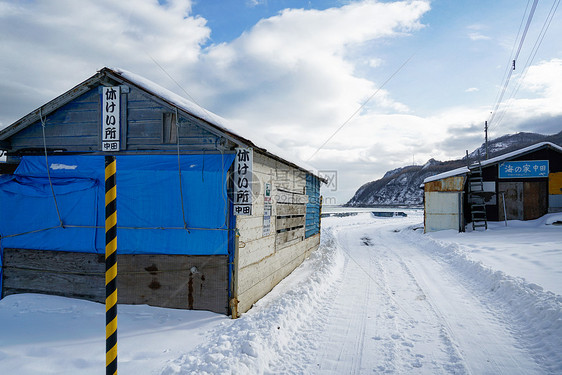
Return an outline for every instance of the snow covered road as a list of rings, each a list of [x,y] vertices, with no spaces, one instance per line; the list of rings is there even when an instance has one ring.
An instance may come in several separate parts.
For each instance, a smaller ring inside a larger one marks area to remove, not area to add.
[[[124,373],[176,375],[193,374],[518,374],[562,374],[562,297],[558,292],[562,279],[562,226],[551,224],[562,219],[562,214],[552,215],[533,222],[515,222],[480,233],[441,232],[423,235],[421,228],[422,211],[411,210],[405,218],[375,218],[368,214],[323,220],[321,248],[238,320],[208,312],[165,309],[143,306],[119,306],[119,370]],[[104,308],[101,304],[52,296],[27,294],[9,296],[0,301],[0,373],[37,374],[97,374],[104,369]]]
[[[365,374],[369,373],[422,374],[556,374],[562,372],[562,298],[535,285],[491,269],[466,257],[455,244],[441,243],[415,229],[421,223],[419,213],[411,217],[379,219],[366,214],[348,218],[329,218],[323,222],[323,245],[313,258],[282,283],[239,320],[218,331],[223,334],[221,341],[204,345],[197,351],[176,361],[166,369],[165,374],[211,373],[316,374]],[[204,357],[211,352],[214,362]]]
[[[446,263],[422,250],[419,245],[396,231],[401,227],[391,220],[375,224],[371,223],[349,227],[341,226],[335,229],[339,245],[346,257],[343,276],[325,327],[319,338],[321,345],[315,360],[317,369],[309,372],[325,374],[393,373],[514,374],[539,374],[544,372],[529,353],[522,349],[512,333],[514,328],[507,323],[501,310],[481,304],[486,299]]]

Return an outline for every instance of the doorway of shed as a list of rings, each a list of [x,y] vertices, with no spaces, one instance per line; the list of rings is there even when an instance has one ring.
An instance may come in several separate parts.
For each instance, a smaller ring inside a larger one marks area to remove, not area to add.
[[[505,220],[507,215],[507,220],[532,220],[540,217],[547,213],[547,183],[544,181],[522,181],[518,182],[498,182],[499,212],[499,221]],[[505,207],[503,200],[505,198]]]

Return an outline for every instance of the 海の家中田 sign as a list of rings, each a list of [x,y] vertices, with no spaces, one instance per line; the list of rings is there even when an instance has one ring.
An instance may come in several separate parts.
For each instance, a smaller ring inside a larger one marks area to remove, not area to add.
[[[549,164],[548,160],[532,160],[530,161],[508,161],[499,164],[499,178],[543,178],[548,177],[549,171]]]
[[[102,114],[101,123],[102,141],[101,143],[102,151],[110,152],[119,151],[120,123],[120,86],[114,87],[103,87],[102,94]]]

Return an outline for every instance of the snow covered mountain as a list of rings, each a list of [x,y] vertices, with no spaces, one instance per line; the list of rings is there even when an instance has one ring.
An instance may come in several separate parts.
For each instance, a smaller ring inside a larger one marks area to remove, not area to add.
[[[443,162],[432,159],[422,166],[413,165],[395,169],[387,172],[381,179],[369,182],[360,187],[350,201],[344,205],[353,207],[385,205],[401,205],[412,206],[421,205],[423,201],[423,191],[420,186],[425,178],[440,173],[466,165],[466,156],[461,159]],[[562,132],[549,136],[533,133],[522,133],[507,135],[489,141],[488,148],[489,158],[494,157],[540,142],[546,141],[562,145]],[[484,159],[485,151],[485,144],[469,154],[470,161],[477,159],[479,153]]]

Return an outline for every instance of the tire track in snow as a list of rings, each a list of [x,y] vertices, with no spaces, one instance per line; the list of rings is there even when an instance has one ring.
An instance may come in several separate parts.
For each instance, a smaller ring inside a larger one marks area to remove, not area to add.
[[[390,290],[394,304],[392,306],[395,315],[399,317],[400,324],[396,324],[396,333],[390,336],[394,339],[401,339],[401,345],[406,348],[401,352],[406,364],[398,368],[398,372],[403,372],[405,367],[410,371],[416,370],[421,373],[436,373],[465,374],[469,373],[463,358],[446,327],[446,322],[427,300],[426,294],[417,281],[390,247],[385,244],[390,242],[381,236],[379,231],[370,233],[376,236],[378,241],[377,250],[382,261],[382,273],[388,274],[385,278],[385,284]],[[420,354],[420,350],[415,347],[424,342],[430,342],[433,346],[438,348],[442,355],[428,354]],[[421,368],[425,366],[431,368],[429,372]],[[404,273],[408,277],[403,277]]]
[[[439,261],[426,252],[419,249],[417,243],[406,241],[403,237],[396,235],[396,239],[401,241],[400,251],[392,250],[393,254],[402,264],[405,272],[411,275],[421,289],[426,291],[427,300],[437,315],[441,317],[449,337],[451,337],[463,355],[470,372],[477,374],[483,373],[498,374],[522,374],[543,373],[540,369],[520,346],[510,327],[506,322],[505,315],[484,302],[486,298],[476,289],[467,284],[463,277],[445,262]]]
[[[359,313],[355,315],[349,324],[346,333],[347,336],[354,336],[353,346],[343,345],[340,354],[342,354],[344,350],[347,356],[351,356],[351,362],[347,373],[352,374],[358,374],[360,371],[363,358],[363,352],[366,328],[368,317],[368,311],[365,309],[358,309]],[[371,280],[367,278],[361,299],[365,305],[369,306],[371,287]],[[372,260],[369,256],[369,265],[371,265]],[[340,357],[338,362],[342,362],[343,357]],[[359,292],[358,297],[362,294]]]
[[[494,317],[498,325],[502,325],[516,340],[515,347],[532,357],[536,365],[535,373],[558,374],[562,373],[562,355],[560,351],[562,344],[562,297],[549,292],[543,291],[541,287],[534,284],[530,284],[519,278],[512,277],[500,271],[495,271],[485,266],[481,263],[470,259],[454,244],[443,244],[431,238],[420,237],[419,234],[407,232],[403,239],[416,244],[420,247],[422,253],[447,266],[464,286],[478,296],[481,303]]]
[[[427,303],[430,311],[434,314],[436,319],[439,323],[440,327],[440,334],[441,340],[446,349],[442,351],[446,352],[449,358],[450,364],[443,366],[452,373],[464,373],[473,374],[466,365],[464,357],[460,351],[453,332],[446,318],[436,306],[430,293],[429,293],[423,289],[410,269],[398,253],[385,246],[395,257],[403,271],[413,282],[416,288],[419,293],[419,297],[415,298]]]
[[[328,323],[324,331],[319,333],[319,350],[314,365],[309,368],[307,373],[330,374],[340,373],[351,374],[359,373],[362,367],[364,342],[367,323],[370,318],[367,309],[354,307],[369,301],[371,290],[370,282],[364,283],[363,277],[350,257],[345,256],[345,264],[343,272],[343,280],[339,285],[339,289],[333,296],[331,303],[333,307],[327,317]],[[345,232],[337,236],[338,247],[345,253],[344,247],[346,242],[347,235]],[[354,285],[360,285],[360,287],[349,289],[349,284]]]
[[[328,374],[342,373],[351,374],[372,372],[380,373],[465,374],[469,373],[460,355],[456,350],[439,317],[423,300],[415,300],[421,295],[419,286],[412,277],[403,277],[404,269],[394,256],[389,256],[390,250],[372,229],[372,225],[348,228],[337,237],[341,248],[349,260],[344,274],[345,278],[338,298],[337,311],[342,317],[329,317],[327,328],[329,334],[324,335],[319,355],[318,370],[309,373]],[[347,329],[343,332],[338,331],[347,318]],[[364,240],[375,235],[371,240],[371,246],[365,246]],[[376,312],[375,319],[370,321],[368,312]],[[329,347],[330,343],[341,348],[336,352]],[[408,307],[413,303],[419,310]],[[407,300],[400,299],[407,294]]]

